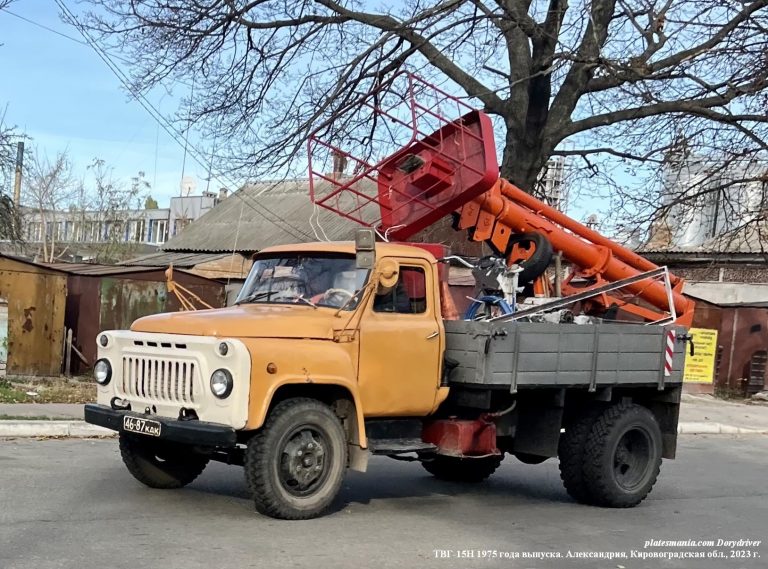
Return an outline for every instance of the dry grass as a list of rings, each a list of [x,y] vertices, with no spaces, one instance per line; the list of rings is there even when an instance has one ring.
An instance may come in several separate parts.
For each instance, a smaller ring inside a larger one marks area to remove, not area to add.
[[[96,386],[91,378],[43,378],[21,377],[7,377],[0,380],[0,403],[84,403],[96,401]]]

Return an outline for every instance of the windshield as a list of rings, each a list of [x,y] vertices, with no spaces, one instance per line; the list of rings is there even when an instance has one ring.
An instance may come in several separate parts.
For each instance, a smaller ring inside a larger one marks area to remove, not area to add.
[[[257,257],[251,270],[237,299],[236,304],[255,303],[298,303],[316,306],[353,309],[359,300],[352,297],[364,285],[368,274],[368,270],[356,269],[355,256],[344,254],[305,253],[282,253],[272,256],[263,256]]]

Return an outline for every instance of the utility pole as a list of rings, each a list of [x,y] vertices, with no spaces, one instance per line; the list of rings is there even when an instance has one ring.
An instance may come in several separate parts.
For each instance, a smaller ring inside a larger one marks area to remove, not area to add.
[[[18,212],[20,205],[20,198],[23,166],[24,148],[24,142],[20,141],[17,145],[17,154],[15,170],[14,193],[14,204]]]

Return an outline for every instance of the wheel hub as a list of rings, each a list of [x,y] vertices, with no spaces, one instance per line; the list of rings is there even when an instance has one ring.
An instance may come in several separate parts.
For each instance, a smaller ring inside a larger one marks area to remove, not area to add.
[[[613,463],[616,482],[624,489],[630,491],[642,483],[651,465],[652,444],[649,435],[642,429],[633,429],[626,432],[619,440],[615,449]]]
[[[293,435],[284,446],[280,472],[282,484],[288,491],[296,495],[305,495],[311,493],[326,473],[325,446],[321,435],[313,430],[309,429],[304,429]]]

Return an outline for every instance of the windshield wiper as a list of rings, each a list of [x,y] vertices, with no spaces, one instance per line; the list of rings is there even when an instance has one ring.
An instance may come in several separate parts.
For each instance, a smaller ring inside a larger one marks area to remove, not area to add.
[[[314,303],[308,299],[304,298],[303,294],[302,296],[297,297],[297,301],[299,301],[303,302],[316,309],[319,307]]]
[[[235,303],[238,305],[246,303],[250,303],[259,300],[264,299],[268,300],[271,295],[275,294],[280,291],[263,291],[259,292],[253,293],[252,294]]]

